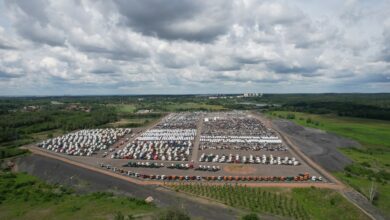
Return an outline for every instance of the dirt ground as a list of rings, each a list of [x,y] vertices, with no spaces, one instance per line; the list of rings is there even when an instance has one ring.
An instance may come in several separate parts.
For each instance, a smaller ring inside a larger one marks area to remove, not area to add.
[[[242,174],[246,175],[253,174],[256,170],[255,168],[242,165],[229,165],[224,167],[224,171],[228,173],[235,174]]]
[[[351,160],[339,152],[336,148],[347,147],[360,147],[359,143],[339,136],[316,129],[302,127],[290,121],[277,119],[272,121],[273,125],[278,130],[282,132],[287,135],[291,141],[295,143],[300,149],[302,151],[314,161],[319,164],[327,170],[332,172],[337,171],[342,171],[344,167],[352,162]]]
[[[18,158],[16,162],[17,171],[29,173],[51,183],[58,183],[67,186],[71,186],[76,188],[77,192],[82,193],[101,191],[108,191],[116,194],[130,196],[142,199],[152,196],[155,204],[159,207],[180,207],[184,209],[193,217],[197,219],[210,219],[223,220],[238,219],[243,213],[243,212],[227,206],[208,200],[192,197],[185,194],[174,192],[158,185],[140,185],[116,178],[111,177],[101,173],[92,171],[58,160],[43,156],[34,154]],[[274,220],[282,219],[280,217],[270,216],[261,216],[261,219]]]

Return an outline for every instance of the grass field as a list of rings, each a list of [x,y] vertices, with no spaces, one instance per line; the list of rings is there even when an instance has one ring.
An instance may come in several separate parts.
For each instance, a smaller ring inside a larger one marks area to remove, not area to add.
[[[6,142],[0,143],[0,159],[19,155],[20,155],[25,153],[29,151],[14,147],[17,146],[21,146],[26,144],[35,143],[42,141],[51,137],[54,137],[62,135],[65,132],[60,129],[55,129],[47,131],[34,133],[25,136],[21,139],[13,141]]]
[[[55,129],[53,130],[45,131],[43,132],[35,133],[31,135],[30,135],[34,140],[35,141],[39,141],[44,140],[51,137],[56,137],[61,135],[65,132],[60,129]]]
[[[164,109],[166,109],[166,111],[172,111],[170,112],[179,111],[184,111],[197,110],[216,111],[222,110],[226,109],[222,106],[220,105],[214,105],[202,103],[188,102],[184,102],[186,103],[175,103],[164,105]]]
[[[44,183],[32,176],[23,173],[13,174],[6,172],[0,172],[0,219],[28,219],[32,220],[37,219],[113,219],[119,212],[126,216],[131,215],[135,217],[141,215],[151,215],[158,209],[153,205],[148,204],[141,200],[125,197],[115,196],[109,193],[96,193],[81,195],[77,195],[73,193],[68,189],[58,186],[49,185]]]
[[[107,127],[116,127],[114,128],[123,127],[136,127],[143,126],[151,121],[148,121],[151,119],[143,118],[129,119],[121,118],[121,119],[115,122],[109,123],[108,122]]]
[[[114,106],[118,112],[123,113],[134,113],[136,109],[136,106],[132,104],[116,104],[114,105],[115,104],[109,106]]]
[[[285,118],[293,121],[298,124],[308,127],[316,128],[330,132],[358,141],[362,146],[362,148],[340,148],[339,150],[355,162],[351,165],[347,166],[344,172],[334,173],[337,177],[363,194],[368,197],[370,188],[373,183],[377,190],[377,194],[372,202],[388,216],[390,216],[390,187],[388,183],[390,180],[390,122],[386,121],[357,118],[343,117],[332,115],[320,115],[295,112],[275,111],[267,114],[273,117]]]
[[[192,194],[198,196],[206,197],[233,207],[262,214],[268,214],[286,217],[296,219],[340,219],[340,215],[344,219],[349,219],[353,220],[362,219],[368,219],[365,215],[353,205],[335,191],[327,189],[309,188],[292,189],[270,188],[254,188],[242,186],[229,185],[221,186],[215,186],[204,184],[182,184],[180,185],[171,185],[175,190]]]

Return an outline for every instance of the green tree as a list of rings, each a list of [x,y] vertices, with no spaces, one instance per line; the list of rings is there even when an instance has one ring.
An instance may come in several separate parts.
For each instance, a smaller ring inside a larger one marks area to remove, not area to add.
[[[242,217],[242,220],[259,220],[259,219],[256,213],[251,213],[249,214],[248,214]]]
[[[125,219],[124,215],[120,212],[117,212],[115,216],[114,215],[114,220],[125,220]]]
[[[169,208],[157,213],[157,214],[155,217],[156,220],[190,220],[190,218],[186,213],[179,209],[171,208]]]

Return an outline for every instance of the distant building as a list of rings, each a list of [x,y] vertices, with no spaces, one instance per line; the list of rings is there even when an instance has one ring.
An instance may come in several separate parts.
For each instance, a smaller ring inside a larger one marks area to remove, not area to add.
[[[225,99],[228,97],[226,95],[218,94],[215,96],[210,96],[207,98],[212,99]]]
[[[244,92],[243,97],[262,97],[262,93],[245,93]]]
[[[51,101],[51,104],[54,105],[60,105],[64,104],[64,103],[56,101]]]
[[[30,112],[39,110],[40,107],[38,106],[25,106],[24,105],[23,110],[26,111]]]
[[[82,106],[78,104],[71,104],[69,105],[65,108],[65,109],[69,111],[83,111],[88,113],[91,112],[91,108],[86,106]]]

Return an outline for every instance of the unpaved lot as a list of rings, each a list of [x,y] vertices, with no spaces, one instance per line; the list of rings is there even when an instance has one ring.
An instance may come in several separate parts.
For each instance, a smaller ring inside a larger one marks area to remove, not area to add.
[[[288,136],[290,140],[315,162],[319,164],[327,170],[332,172],[337,171],[342,171],[344,167],[352,162],[351,160],[339,152],[336,148],[347,147],[358,147],[360,146],[358,142],[316,129],[308,128],[298,125],[290,121],[277,119],[272,121],[273,126],[279,131]]]
[[[56,183],[75,188],[77,192],[81,193],[101,191],[107,191],[122,195],[130,196],[143,199],[151,195],[154,199],[154,203],[159,207],[179,207],[185,209],[190,215],[196,219],[209,219],[222,220],[239,219],[243,212],[212,201],[207,200],[195,197],[190,197],[186,194],[174,192],[163,187],[155,185],[140,185],[116,178],[97,172],[82,168],[59,160],[35,154],[22,157],[16,159],[16,171],[25,172],[38,177],[50,183]],[[273,220],[282,220],[286,218],[276,216],[262,215],[260,219]]]

